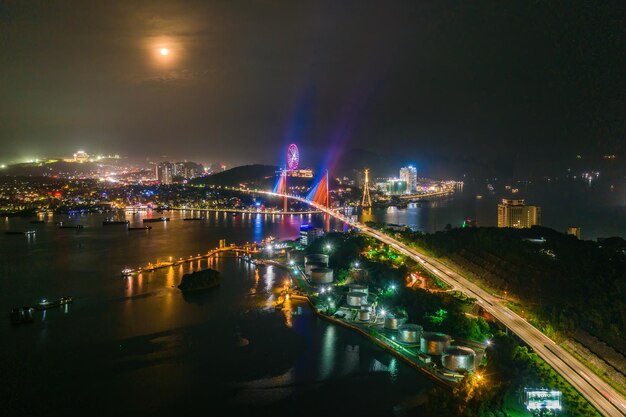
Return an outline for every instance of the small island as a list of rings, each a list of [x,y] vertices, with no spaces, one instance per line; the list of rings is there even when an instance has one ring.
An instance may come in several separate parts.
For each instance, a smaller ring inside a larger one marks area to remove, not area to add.
[[[218,286],[221,282],[221,277],[218,271],[213,269],[207,269],[205,270],[199,271],[183,275],[180,285],[177,287],[184,292],[192,292],[206,290]]]

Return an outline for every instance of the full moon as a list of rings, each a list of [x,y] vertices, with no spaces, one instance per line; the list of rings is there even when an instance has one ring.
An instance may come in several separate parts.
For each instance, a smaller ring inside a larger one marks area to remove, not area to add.
[[[159,53],[163,56],[167,56],[169,53],[170,52],[169,49],[165,48],[161,48],[159,51]]]

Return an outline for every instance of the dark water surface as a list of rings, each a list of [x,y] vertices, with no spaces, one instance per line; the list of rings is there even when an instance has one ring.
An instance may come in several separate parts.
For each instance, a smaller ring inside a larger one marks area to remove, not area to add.
[[[182,213],[169,213],[171,223],[153,223],[152,231],[126,231],[123,226],[101,226],[102,215],[69,218],[57,215],[44,225],[30,225],[27,219],[5,219],[3,230],[38,229],[34,238],[0,234],[0,311],[5,314],[0,323],[0,416],[44,416],[81,415],[99,416],[210,415],[222,409],[262,416],[272,412],[311,415],[346,413],[395,415],[434,383],[354,332],[317,319],[304,303],[277,312],[271,304],[287,276],[275,267],[255,267],[229,256],[143,274],[126,280],[119,273],[125,266],[134,267],[161,259],[204,253],[217,246],[220,237],[237,244],[273,235],[279,238],[296,238],[303,217],[210,215],[206,222],[182,222]],[[220,288],[192,297],[184,297],[176,287],[183,272],[209,266],[220,270],[224,278]],[[68,308],[36,312],[34,324],[11,327],[7,314],[11,307],[32,304],[44,297],[54,299],[69,294],[76,299]],[[54,220],[86,225],[82,231],[56,229]],[[140,216],[128,216],[134,223],[140,224]],[[302,314],[291,315],[300,305]]]
[[[524,198],[528,204],[541,206],[542,212],[542,225],[564,232],[571,226],[582,227],[582,239],[595,239],[599,237],[621,236],[626,238],[626,180],[607,181],[597,180],[590,184],[582,180],[563,179],[557,180],[526,183],[491,181],[493,191],[488,190],[487,182],[467,182],[461,190],[450,197],[431,199],[427,202],[411,204],[406,208],[391,207],[384,209],[374,209],[359,216],[359,220],[401,224],[405,224],[427,233],[431,233],[444,229],[448,223],[453,227],[460,227],[465,219],[476,219],[480,226],[497,226],[497,206],[503,198]],[[505,187],[518,188],[518,193],[513,193]]]

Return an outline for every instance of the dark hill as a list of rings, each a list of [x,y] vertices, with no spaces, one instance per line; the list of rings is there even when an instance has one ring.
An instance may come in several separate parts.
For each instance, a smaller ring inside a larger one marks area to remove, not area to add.
[[[236,167],[223,172],[218,173],[205,177],[193,179],[191,184],[208,185],[235,186],[241,184],[245,184],[249,186],[269,187],[273,187],[278,167],[272,166],[255,164]]]

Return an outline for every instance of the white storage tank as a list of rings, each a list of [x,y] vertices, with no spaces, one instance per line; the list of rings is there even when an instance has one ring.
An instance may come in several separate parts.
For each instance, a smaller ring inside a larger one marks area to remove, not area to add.
[[[359,320],[364,321],[370,321],[371,317],[371,313],[370,306],[366,304],[361,306],[361,310],[359,312]]]
[[[424,332],[420,339],[420,351],[427,354],[432,355],[442,355],[445,349],[450,346],[451,337],[445,334],[430,332]]]
[[[402,342],[410,344],[416,344],[420,342],[420,337],[422,333],[423,329],[421,326],[414,324],[406,324],[399,326],[398,330],[399,340]]]
[[[310,275],[312,283],[317,284],[327,284],[333,282],[333,270],[329,268],[316,268],[312,269]]]
[[[399,324],[399,319],[393,315],[391,314],[390,314],[385,317],[384,324],[384,328],[388,330],[398,330]]]
[[[311,272],[312,269],[321,268],[326,268],[327,266],[325,263],[321,262],[306,262],[305,265],[305,274],[309,276],[310,276]]]
[[[367,294],[368,294],[368,287],[364,285],[358,284],[348,284],[349,292],[361,292]]]
[[[355,307],[359,307],[363,304],[367,303],[367,294],[365,294],[361,292],[348,292],[346,296],[348,306]]]
[[[329,259],[329,255],[323,254],[310,254],[305,256],[305,263],[313,262],[317,262],[324,263],[326,267],[327,266],[328,266]]]
[[[448,370],[456,372],[463,371],[470,371],[475,369],[475,351],[469,348],[458,346],[450,346],[444,350],[442,357],[442,366]]]

